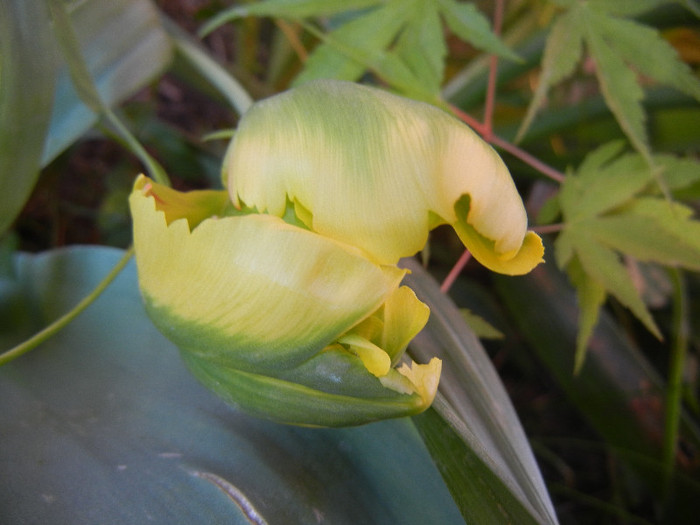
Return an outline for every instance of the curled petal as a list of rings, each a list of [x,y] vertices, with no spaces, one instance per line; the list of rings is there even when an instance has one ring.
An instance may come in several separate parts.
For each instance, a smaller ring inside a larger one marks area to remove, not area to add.
[[[402,257],[413,255],[425,245],[429,229],[440,223],[469,227],[485,240],[474,251],[475,257],[491,269],[507,273],[524,273],[541,261],[543,250],[530,233],[525,256],[521,252],[526,237],[527,219],[522,202],[507,169],[496,152],[466,126],[438,108],[353,83],[325,80],[310,83],[255,104],[243,118],[227,153],[223,174],[234,205],[255,207],[259,211],[282,216],[290,201],[306,212],[304,221],[313,231],[360,248],[379,263],[394,264]],[[462,239],[471,250],[473,238],[462,234]]]

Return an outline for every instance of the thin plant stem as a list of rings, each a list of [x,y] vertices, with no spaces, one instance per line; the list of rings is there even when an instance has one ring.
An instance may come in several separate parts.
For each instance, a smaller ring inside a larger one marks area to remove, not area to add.
[[[66,326],[95,301],[114,280],[130,260],[134,252],[133,247],[130,247],[118,262],[96,287],[71,310],[40,331],[30,338],[0,355],[0,366],[1,366],[17,358],[33,349],[54,335]]]
[[[555,223],[557,224],[542,225],[534,226],[529,229],[539,234],[555,233],[560,231],[564,228],[565,224],[561,223]]]
[[[293,26],[287,21],[280,19],[275,19],[275,23],[281,30],[302,64],[305,63],[308,58],[308,53],[305,48],[299,37],[299,35],[294,26]]]
[[[471,254],[469,250],[465,250],[442,283],[440,287],[442,292],[447,293],[463,269],[471,258]]]
[[[670,269],[670,275],[673,287],[674,304],[672,316],[672,333],[671,350],[665,408],[665,427],[663,447],[663,463],[664,485],[667,497],[669,495],[671,482],[674,473],[680,420],[683,372],[686,358],[689,336],[689,317],[687,292],[682,272],[677,269]]]
[[[563,173],[548,165],[511,143],[492,133],[491,139],[486,141],[501,148],[532,167],[544,175],[557,182],[562,183],[566,177]],[[486,140],[485,133],[485,126],[473,117],[455,106],[450,106],[451,111],[461,120],[472,128]]]
[[[557,182],[562,183],[566,176],[561,172],[543,162],[511,143],[493,134],[491,141],[490,141],[493,145],[501,148],[532,167],[544,175]]]

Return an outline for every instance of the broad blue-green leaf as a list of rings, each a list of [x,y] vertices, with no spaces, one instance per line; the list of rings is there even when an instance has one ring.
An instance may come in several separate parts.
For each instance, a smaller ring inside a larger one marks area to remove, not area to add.
[[[162,183],[167,183],[168,179],[163,169],[159,164],[146,150],[133,135],[128,128],[112,111],[108,104],[104,102],[96,84],[89,70],[83,54],[75,27],[68,12],[68,7],[60,0],[47,0],[53,24],[52,25],[58,46],[64,59],[74,88],[81,101],[94,113],[103,117],[112,127],[118,138],[122,140],[127,148],[142,161],[152,178]]]
[[[38,177],[45,134],[48,128],[55,81],[53,44],[48,31],[49,17],[44,3],[39,1],[13,0],[1,0],[0,5],[0,236],[8,228],[24,205]]]
[[[105,294],[68,328],[31,353],[0,369],[0,518],[6,523],[236,523],[348,523],[457,524],[463,521],[413,425],[405,419],[346,429],[308,429],[278,425],[237,413],[196,382],[181,363],[177,350],[147,320],[138,292],[135,267],[130,265]],[[122,252],[104,248],[73,248],[36,256],[22,255],[16,258],[17,281],[3,284],[0,304],[24,315],[25,323],[0,324],[0,348],[7,348],[66,310],[85,295],[119,259]]]
[[[70,18],[89,72],[96,85],[101,100],[108,107],[113,107],[124,100],[164,71],[171,59],[171,45],[160,24],[157,12],[152,4],[145,0],[113,0],[109,2],[90,0],[71,4]],[[60,69],[50,127],[42,156],[42,166],[50,161],[97,122],[97,115],[87,107],[77,94],[71,79],[69,70],[64,63]]]
[[[470,488],[453,493],[469,523],[557,523],[557,519],[528,442],[507,394],[485,351],[474,334],[466,325],[460,311],[419,264],[413,260],[403,260],[402,265],[412,271],[404,280],[431,309],[431,315],[425,328],[410,344],[408,352],[415,361],[424,362],[434,355],[443,360],[442,374],[437,396],[433,406],[467,446],[465,451],[439,442],[434,453],[438,462],[456,487]],[[453,440],[448,435],[440,439]]]

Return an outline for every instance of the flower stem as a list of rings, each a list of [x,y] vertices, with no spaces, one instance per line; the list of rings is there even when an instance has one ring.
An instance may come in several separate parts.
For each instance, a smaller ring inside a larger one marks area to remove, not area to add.
[[[133,247],[130,247],[118,262],[99,284],[71,310],[40,331],[30,338],[0,355],[0,366],[1,366],[28,352],[57,333],[71,322],[100,296],[108,286],[109,286],[130,260],[134,252]]]

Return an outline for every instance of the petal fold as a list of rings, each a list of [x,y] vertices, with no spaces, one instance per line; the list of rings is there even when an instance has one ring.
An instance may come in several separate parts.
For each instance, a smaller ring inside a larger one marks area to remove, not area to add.
[[[192,229],[188,221],[204,212],[189,200],[190,192],[177,197],[185,202],[177,209],[189,211],[173,213],[164,208],[172,199],[160,197],[174,191],[140,178],[130,198],[134,227],[134,239],[140,284],[148,313],[162,332],[182,348],[216,362],[250,371],[284,369],[308,359],[375,311],[397,287],[405,272],[395,267],[376,265],[356,249],[286,223],[277,217],[257,214],[205,219]]]
[[[223,176],[234,204],[254,207],[259,211],[282,216],[289,200],[309,213],[304,221],[313,230],[323,235],[360,248],[380,264],[394,264],[402,257],[413,255],[425,245],[429,230],[440,222],[455,225],[463,221],[490,243],[482,243],[473,251],[477,260],[510,259],[521,250],[526,237],[527,219],[522,202],[506,167],[494,150],[465,125],[436,107],[349,82],[323,80],[312,82],[255,104],[242,119],[226,156]],[[466,196],[470,205],[464,216],[457,213],[456,204]],[[471,236],[462,236],[470,249]],[[499,272],[501,265],[492,265]]]

